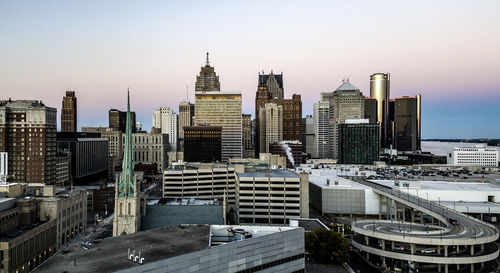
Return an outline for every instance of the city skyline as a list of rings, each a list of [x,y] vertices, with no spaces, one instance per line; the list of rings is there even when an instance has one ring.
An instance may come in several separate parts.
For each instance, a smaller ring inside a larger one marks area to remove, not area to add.
[[[347,76],[368,97],[370,75],[377,72],[391,72],[391,98],[422,93],[422,138],[469,138],[482,137],[499,138],[500,128],[491,125],[500,122],[500,111],[497,106],[500,101],[500,51],[497,46],[500,26],[495,13],[500,3],[489,1],[477,3],[457,2],[383,3],[377,7],[362,3],[315,2],[312,6],[302,6],[299,2],[248,4],[221,2],[207,4],[202,2],[168,3],[150,2],[146,7],[130,2],[85,3],[71,2],[0,2],[0,30],[6,40],[0,53],[0,92],[3,99],[41,99],[46,105],[58,108],[58,126],[60,122],[60,101],[66,90],[75,90],[78,98],[78,126],[107,126],[107,111],[113,108],[123,110],[120,99],[130,85],[138,121],[149,131],[154,110],[160,107],[169,107],[178,112],[178,104],[186,98],[186,85],[189,100],[194,103],[194,85],[199,69],[205,64],[205,53],[210,51],[210,62],[220,79],[221,91],[243,91],[243,113],[253,114],[254,98],[260,72],[283,73],[285,99],[294,93],[302,95],[303,115],[312,114],[313,103],[319,101],[320,92],[333,92]]]

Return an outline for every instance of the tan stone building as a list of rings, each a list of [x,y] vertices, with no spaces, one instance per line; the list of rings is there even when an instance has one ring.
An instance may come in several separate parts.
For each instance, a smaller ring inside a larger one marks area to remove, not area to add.
[[[269,147],[271,143],[279,142],[283,140],[283,108],[275,103],[266,103],[263,107],[259,109],[259,119],[260,131],[259,129],[260,137],[259,135],[261,145],[260,146],[260,153],[270,153]]]
[[[77,132],[77,99],[75,95],[75,91],[66,91],[66,95],[67,96],[63,97],[61,113],[61,132]]]

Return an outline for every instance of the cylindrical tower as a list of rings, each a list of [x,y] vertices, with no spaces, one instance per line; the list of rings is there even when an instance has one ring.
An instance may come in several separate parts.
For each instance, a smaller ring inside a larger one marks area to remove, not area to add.
[[[421,150],[421,94],[417,94],[419,95],[416,95],[417,101],[417,150]]]
[[[380,132],[379,136],[381,147],[385,148],[389,148],[390,144],[388,140],[390,135],[389,128],[389,109],[390,87],[390,73],[376,73],[370,76],[370,97],[377,99],[377,120],[380,125]]]

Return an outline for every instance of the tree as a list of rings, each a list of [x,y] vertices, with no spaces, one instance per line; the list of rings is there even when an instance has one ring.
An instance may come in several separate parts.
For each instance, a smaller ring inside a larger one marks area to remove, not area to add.
[[[322,230],[314,230],[305,234],[305,246],[306,250],[310,255],[311,259],[318,263],[322,263],[341,264],[348,261],[349,257],[349,245],[346,239],[339,233],[332,230],[320,229]]]

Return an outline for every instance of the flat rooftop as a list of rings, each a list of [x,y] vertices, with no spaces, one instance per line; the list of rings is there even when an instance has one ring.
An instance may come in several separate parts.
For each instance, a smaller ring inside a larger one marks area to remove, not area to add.
[[[240,177],[272,177],[293,178],[299,178],[298,174],[287,170],[283,170],[277,169],[279,170],[275,170],[261,171],[253,172],[238,173],[236,174]]]
[[[419,181],[421,184],[421,188],[418,188],[424,190],[432,190],[455,191],[475,191],[500,192],[500,186],[488,183],[466,182],[456,182],[434,181],[427,181]],[[370,180],[370,181],[383,185],[395,188],[398,188],[394,184],[394,180]],[[412,181],[408,180],[399,180],[399,182],[415,182],[415,180]]]
[[[371,187],[362,184],[343,178],[335,176],[324,176],[310,175],[309,178],[309,183],[311,183],[322,188],[351,189],[371,189]],[[328,185],[327,179],[338,179],[342,180],[342,179],[350,181],[350,185]]]
[[[45,272],[50,273],[65,272],[69,273],[74,272],[111,272],[136,267],[139,272],[140,265],[127,259],[128,249],[136,249],[136,254],[141,251],[141,257],[145,257],[144,264],[197,251],[208,248],[209,244],[210,226],[187,226],[185,227],[172,227],[147,231],[116,237],[108,238],[93,242],[93,247],[87,250],[82,249],[80,245],[73,245],[61,251],[33,272]]]

